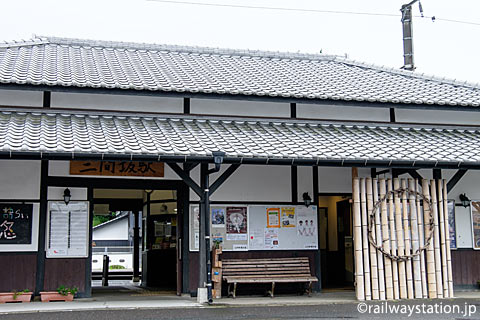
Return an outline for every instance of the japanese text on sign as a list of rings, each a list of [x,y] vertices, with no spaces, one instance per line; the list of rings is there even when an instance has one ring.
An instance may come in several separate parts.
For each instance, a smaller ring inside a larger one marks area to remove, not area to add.
[[[158,177],[164,177],[164,163],[160,162],[127,161],[70,161],[70,175],[91,175],[114,176],[135,176]]]
[[[0,204],[1,208],[0,219],[0,244],[31,244],[32,221],[33,205],[31,204]]]

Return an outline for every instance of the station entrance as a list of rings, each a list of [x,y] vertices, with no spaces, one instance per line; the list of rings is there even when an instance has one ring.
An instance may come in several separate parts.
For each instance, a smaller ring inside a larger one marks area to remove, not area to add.
[[[176,294],[177,290],[177,240],[181,238],[181,230],[178,225],[178,198],[176,189],[154,190],[128,189],[112,189],[94,188],[93,193],[92,254],[92,287],[93,293],[97,292],[120,291],[128,289],[132,290],[146,288],[159,292]]]

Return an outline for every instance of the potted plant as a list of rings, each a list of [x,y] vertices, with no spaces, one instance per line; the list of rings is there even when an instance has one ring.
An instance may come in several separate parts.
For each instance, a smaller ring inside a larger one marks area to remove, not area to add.
[[[41,302],[60,301],[73,301],[74,295],[78,292],[78,288],[74,287],[70,288],[63,285],[59,286],[56,291],[40,292],[41,296]]]
[[[29,302],[31,301],[32,293],[29,289],[25,289],[21,291],[16,291],[16,290],[12,292],[0,293],[0,303],[22,302]]]

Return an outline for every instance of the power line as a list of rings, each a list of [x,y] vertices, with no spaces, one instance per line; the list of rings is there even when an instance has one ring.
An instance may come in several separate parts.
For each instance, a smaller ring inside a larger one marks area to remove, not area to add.
[[[204,6],[225,7],[238,8],[255,9],[272,10],[285,11],[308,12],[326,13],[341,14],[365,15],[372,16],[383,16],[398,17],[398,14],[381,13],[363,12],[343,11],[329,10],[305,9],[299,8],[275,7],[259,6],[239,5],[231,4],[203,3],[197,2],[179,1],[167,0],[146,0],[153,2],[171,3],[178,4],[184,4]]]
[[[330,10],[309,9],[297,8],[279,7],[257,6],[244,5],[228,4],[210,3],[200,2],[180,1],[168,0],[146,0],[152,2],[156,2],[178,4],[191,5],[234,8],[255,9],[267,10],[288,11],[314,13],[346,14],[354,15],[377,16],[394,17],[398,17],[398,14],[383,13],[365,12]],[[480,23],[468,21],[456,20],[452,19],[438,18],[435,16],[414,16],[420,18],[428,18],[434,21],[443,21],[447,22],[474,25],[480,26]]]

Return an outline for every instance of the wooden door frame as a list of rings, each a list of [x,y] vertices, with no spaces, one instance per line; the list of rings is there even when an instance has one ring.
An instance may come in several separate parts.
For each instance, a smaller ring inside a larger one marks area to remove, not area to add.
[[[189,258],[188,245],[188,225],[189,187],[181,180],[139,179],[107,178],[75,177],[69,176],[48,176],[46,187],[87,188],[87,201],[89,202],[90,212],[93,212],[94,199],[93,194],[93,189],[111,189],[170,190],[177,190],[177,206],[178,210],[177,231],[182,233],[182,241],[177,235],[177,294],[185,291],[188,286],[188,263]],[[93,214],[90,214],[89,229],[89,251],[86,264],[85,273],[85,293],[86,297],[91,297],[91,278],[92,256],[92,244]],[[180,241],[182,249],[178,246]]]

